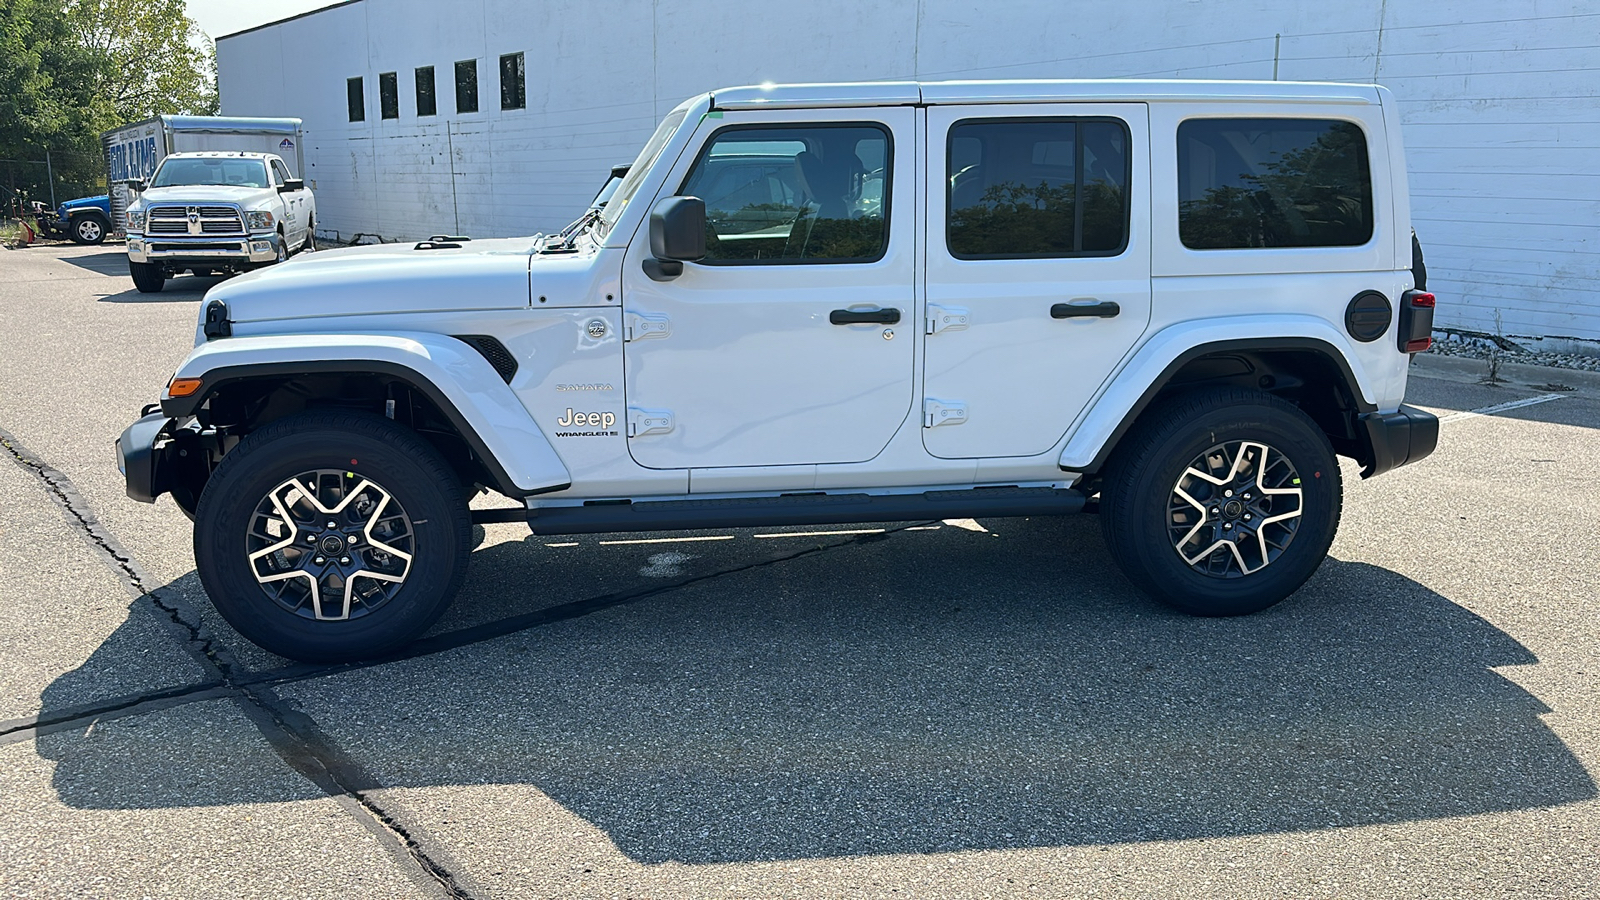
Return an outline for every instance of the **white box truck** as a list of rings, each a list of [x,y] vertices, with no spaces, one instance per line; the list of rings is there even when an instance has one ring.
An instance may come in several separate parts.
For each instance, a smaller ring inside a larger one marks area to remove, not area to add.
[[[133,198],[128,181],[149,181],[162,159],[170,153],[204,151],[240,151],[270,154],[280,157],[289,168],[293,178],[303,178],[304,165],[302,120],[298,118],[266,118],[162,115],[107,131],[102,138],[108,169],[107,179],[113,229],[125,231],[125,212]]]

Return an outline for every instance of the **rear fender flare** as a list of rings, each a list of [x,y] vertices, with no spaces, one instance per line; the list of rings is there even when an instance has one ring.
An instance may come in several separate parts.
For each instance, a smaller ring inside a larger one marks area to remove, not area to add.
[[[379,335],[353,334],[301,334],[229,338],[202,343],[179,367],[173,378],[202,378],[202,388],[192,396],[176,398],[163,394],[162,411],[173,419],[192,415],[220,386],[245,380],[315,374],[376,374],[397,378],[428,397],[453,424],[484,463],[500,492],[518,498],[570,488],[571,476],[547,438],[511,389],[483,356],[461,341],[444,335],[408,332]]]
[[[1058,463],[1065,471],[1090,472],[1098,470],[1121,438],[1174,375],[1188,362],[1209,354],[1229,351],[1310,350],[1328,357],[1340,371],[1361,414],[1378,410],[1372,380],[1347,338],[1322,318],[1294,315],[1240,316],[1174,325],[1154,334],[1130,359],[1099,394],[1067,440]]]

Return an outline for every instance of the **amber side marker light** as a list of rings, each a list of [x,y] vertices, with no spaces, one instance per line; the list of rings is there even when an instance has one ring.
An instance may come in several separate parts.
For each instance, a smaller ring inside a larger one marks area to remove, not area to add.
[[[169,384],[167,390],[169,396],[175,398],[187,397],[196,393],[202,385],[202,379],[196,378],[174,378]]]

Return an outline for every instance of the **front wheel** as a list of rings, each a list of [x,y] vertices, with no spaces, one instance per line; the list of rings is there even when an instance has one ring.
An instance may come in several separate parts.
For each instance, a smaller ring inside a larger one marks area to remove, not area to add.
[[[468,508],[457,476],[432,446],[415,434],[381,418],[349,413],[311,412],[279,420],[246,437],[217,467],[199,499],[194,532],[196,568],[218,612],[244,636],[273,653],[303,661],[330,662],[382,656],[416,639],[442,615],[458,590],[467,566],[471,534]]]
[[[131,277],[138,291],[142,293],[153,293],[162,291],[166,279],[165,274],[159,265],[148,263],[141,263],[129,261],[129,268]]]
[[[1342,502],[1342,483],[1337,461],[1327,437],[1303,411],[1278,397],[1246,389],[1216,389],[1187,394],[1150,410],[1119,447],[1102,485],[1102,526],[1109,550],[1129,578],[1153,596],[1184,612],[1207,617],[1251,614],[1278,603],[1303,585],[1326,556],[1338,526]]]

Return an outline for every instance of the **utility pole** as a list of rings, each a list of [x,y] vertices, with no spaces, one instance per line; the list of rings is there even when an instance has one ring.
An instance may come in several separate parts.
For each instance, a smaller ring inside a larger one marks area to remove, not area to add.
[[[49,184],[51,204],[51,209],[54,210],[58,208],[55,192],[55,188],[53,176],[53,168],[51,163],[50,152],[46,147],[46,157],[47,177]]]

